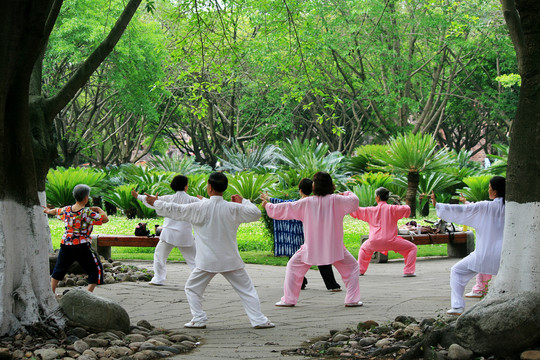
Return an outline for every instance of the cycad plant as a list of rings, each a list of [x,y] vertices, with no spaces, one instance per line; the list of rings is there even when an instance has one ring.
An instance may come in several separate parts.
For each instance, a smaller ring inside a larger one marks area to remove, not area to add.
[[[366,172],[370,170],[370,164],[385,165],[382,163],[377,163],[376,154],[386,151],[387,145],[371,144],[369,145],[365,145],[358,147],[355,151],[355,156],[349,157],[344,160],[344,166],[347,171],[353,173],[362,173]]]
[[[60,207],[73,204],[75,200],[73,197],[72,192],[74,187],[79,184],[85,184],[91,187],[92,191],[91,195],[99,195],[102,190],[103,180],[105,177],[105,173],[91,168],[67,168],[59,167],[55,169],[50,169],[47,176],[46,191],[47,203],[52,206],[56,207]]]
[[[188,176],[189,181],[188,184],[188,189],[187,193],[192,196],[197,196],[208,197],[207,188],[208,178],[208,174],[196,174]]]
[[[429,201],[432,192],[441,193],[455,185],[461,182],[455,177],[448,174],[437,172],[432,172],[428,174],[426,173],[420,174],[420,179],[418,188],[419,198],[419,203],[421,211],[421,215],[425,216],[429,215]],[[409,187],[405,178],[400,178],[396,179],[395,183],[404,188]]]
[[[265,146],[255,147],[245,150],[245,152],[241,152],[234,148],[229,148],[223,147],[224,158],[219,158],[221,165],[218,170],[225,170],[234,173],[245,171],[252,171],[258,173],[267,173],[274,170],[276,167],[274,163],[276,150],[276,147],[272,145],[267,145]]]
[[[135,218],[137,215],[137,201],[131,196],[131,190],[135,187],[130,184],[124,184],[117,187],[104,196],[105,200],[112,204],[122,211],[125,216],[129,219]]]
[[[446,150],[444,149],[437,150],[437,144],[433,137],[419,133],[415,134],[410,133],[408,134],[402,134],[390,140],[388,144],[388,151],[380,153],[376,155],[376,160],[387,165],[384,166],[374,164],[374,168],[388,171],[391,173],[407,173],[407,183],[406,202],[411,208],[411,217],[416,217],[416,198],[420,177],[420,173],[427,171],[433,171],[450,166],[452,162]]]
[[[151,169],[155,169],[168,172],[171,172],[187,176],[188,175],[207,172],[209,172],[213,169],[209,166],[200,164],[196,161],[194,156],[182,156],[174,155],[170,157],[166,156],[155,156],[150,159],[148,163]]]
[[[228,176],[229,185],[227,191],[230,194],[239,194],[244,198],[254,202],[259,198],[261,192],[267,191],[276,181],[274,174],[258,174],[251,172],[241,172],[243,173],[238,173],[233,176]]]
[[[329,153],[329,146],[323,143],[317,144],[315,139],[307,140],[307,139],[302,142],[298,139],[293,140],[289,140],[281,146],[281,150],[277,155],[281,164],[284,169],[293,169],[303,173],[307,173],[312,175],[319,171],[324,171],[329,173],[332,177],[335,183],[338,188],[344,184],[348,173],[343,171],[343,162],[344,156],[338,152]]]
[[[496,159],[493,163],[488,169],[489,172],[496,175],[505,176],[506,174],[508,154],[509,154],[509,145],[495,144],[492,146],[498,151],[498,155],[489,155]]]
[[[456,190],[465,196],[468,201],[474,202],[481,201],[489,199],[489,182],[493,175],[482,175],[480,176],[470,177],[463,180],[467,186],[466,188]]]

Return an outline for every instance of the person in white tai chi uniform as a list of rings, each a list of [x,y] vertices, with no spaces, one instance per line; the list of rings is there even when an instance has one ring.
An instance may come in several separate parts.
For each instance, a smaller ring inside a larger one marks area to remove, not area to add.
[[[149,283],[150,285],[163,286],[166,279],[166,265],[167,259],[173,248],[177,246],[191,271],[195,268],[196,247],[194,241],[192,226],[189,222],[179,221],[166,217],[164,221],[160,239],[155,249],[153,266],[154,272],[154,276]],[[161,201],[179,204],[187,204],[201,201],[196,197],[191,196],[186,193],[188,187],[188,177],[181,175],[177,175],[171,180],[170,187],[176,194],[159,197]],[[146,202],[146,196],[138,194],[136,190],[131,191],[132,196],[143,202],[147,207],[154,208]]]
[[[454,222],[476,228],[476,249],[466,257],[454,265],[451,269],[450,279],[451,291],[451,309],[447,311],[447,315],[461,315],[465,309],[464,290],[466,285],[475,275],[480,274],[496,275],[500,265],[503,237],[505,210],[505,178],[495,175],[489,182],[489,197],[494,201],[484,201],[462,205],[457,204],[453,205],[436,203],[435,194],[431,194],[432,202],[436,209],[438,217],[449,222]]]
[[[249,320],[255,329],[275,327],[261,311],[259,298],[252,281],[239,254],[236,237],[238,228],[241,223],[257,221],[260,217],[261,213],[257,206],[238,195],[233,195],[230,202],[223,200],[223,192],[227,189],[228,179],[224,174],[215,172],[210,175],[207,186],[207,191],[211,199],[194,203],[182,205],[160,201],[157,196],[147,195],[147,202],[154,207],[159,215],[164,216],[180,221],[188,221],[193,225],[197,250],[195,262],[197,266],[191,273],[185,285],[185,291],[192,315],[192,320],[183,326],[189,328],[206,328],[207,316],[202,307],[202,301],[204,292],[211,279],[218,273],[222,274],[237,292],[240,297]]]

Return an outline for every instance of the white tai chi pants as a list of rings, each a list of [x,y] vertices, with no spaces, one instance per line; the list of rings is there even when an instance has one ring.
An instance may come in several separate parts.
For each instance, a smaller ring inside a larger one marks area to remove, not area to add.
[[[252,326],[266,324],[268,319],[262,312],[258,295],[254,287],[253,283],[246,270],[243,268],[240,269],[221,273],[232,286],[240,297],[246,313]],[[185,285],[185,291],[187,299],[189,303],[193,322],[206,322],[208,318],[202,307],[203,294],[207,286],[214,276],[219,273],[204,271],[196,267],[191,273]]]
[[[452,308],[465,308],[465,303],[464,294],[465,288],[468,282],[478,273],[468,268],[473,264],[474,258],[469,255],[457,263],[451,268],[450,275],[451,297],[451,304]]]
[[[191,246],[175,246],[161,240],[160,240],[157,245],[155,249],[153,266],[154,272],[154,276],[151,281],[152,283],[157,284],[164,284],[166,277],[166,265],[167,259],[173,248],[177,247],[179,249],[190,269],[192,271],[195,267],[196,246],[194,242]]]

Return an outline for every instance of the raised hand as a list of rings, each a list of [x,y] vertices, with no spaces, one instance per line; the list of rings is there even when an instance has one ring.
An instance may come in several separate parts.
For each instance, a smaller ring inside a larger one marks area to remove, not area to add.
[[[154,195],[152,195],[145,193],[146,197],[146,200],[149,205],[153,206],[156,200],[157,201],[158,199],[158,194]]]
[[[135,198],[137,198],[139,194],[138,193],[134,188],[132,191],[131,189],[131,195]]]
[[[243,198],[240,195],[236,194],[231,196],[231,201],[237,203],[242,203]]]

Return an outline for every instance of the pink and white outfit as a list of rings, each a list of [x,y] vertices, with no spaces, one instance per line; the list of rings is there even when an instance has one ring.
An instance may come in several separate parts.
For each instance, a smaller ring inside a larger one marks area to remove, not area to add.
[[[498,197],[491,201],[484,201],[462,205],[456,205],[436,203],[436,209],[438,217],[447,221],[466,225],[475,228],[477,237],[476,242],[476,249],[466,257],[457,263],[452,267],[450,276],[451,294],[451,305],[453,309],[465,308],[464,291],[466,285],[476,274],[491,275],[496,275],[500,266],[503,238],[505,211],[504,201],[502,197]]]
[[[398,230],[397,221],[402,218],[409,216],[411,211],[409,205],[390,205],[383,201],[381,201],[374,207],[359,208],[350,215],[357,219],[367,222],[370,228],[368,240],[362,244],[359,251],[358,260],[360,270],[360,274],[365,274],[372,256],[375,251],[387,254],[389,250],[396,252],[403,256],[405,261],[405,266],[403,272],[407,276],[415,273],[415,269],[417,249],[416,245],[398,236],[397,232]]]
[[[356,195],[348,191],[342,195],[334,194],[323,196],[312,196],[293,202],[287,202],[276,204],[267,203],[266,210],[269,217],[278,220],[300,220],[303,224],[305,241],[298,251],[292,256],[287,265],[284,286],[284,295],[280,300],[287,304],[296,305],[304,276],[311,266],[332,264],[340,273],[347,289],[345,304],[351,304],[360,302],[360,296],[358,272],[358,265],[355,259],[345,247],[343,243],[343,217],[358,207],[358,199]]]

